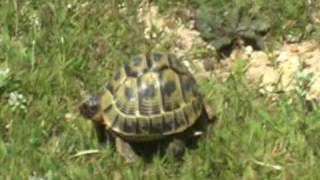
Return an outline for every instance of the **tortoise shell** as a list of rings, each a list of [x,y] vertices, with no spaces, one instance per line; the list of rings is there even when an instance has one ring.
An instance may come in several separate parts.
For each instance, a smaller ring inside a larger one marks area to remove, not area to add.
[[[100,102],[103,109],[103,120],[107,128],[119,135],[134,140],[152,140],[161,138],[165,136],[182,132],[193,125],[201,114],[203,104],[194,78],[184,65],[177,60],[173,55],[160,53],[148,53],[134,56],[130,61],[113,76],[111,81],[107,84],[106,89],[102,97]]]

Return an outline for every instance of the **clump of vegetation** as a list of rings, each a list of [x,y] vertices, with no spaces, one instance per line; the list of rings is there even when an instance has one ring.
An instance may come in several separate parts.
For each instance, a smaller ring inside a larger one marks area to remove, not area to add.
[[[0,64],[0,89],[4,87],[8,84],[10,76],[10,70],[8,66],[7,68],[7,63],[4,63]]]
[[[296,91],[297,95],[302,97],[305,98],[309,89],[310,89],[311,84],[312,74],[309,74],[303,71],[296,71],[294,74],[294,90]]]
[[[235,8],[226,11],[223,9],[217,9],[205,7],[201,7],[197,10],[196,19],[196,27],[200,32],[203,39],[211,44],[216,48],[218,52],[222,53],[226,53],[226,50],[230,50],[235,43],[241,40],[246,44],[250,45],[257,49],[263,49],[263,42],[262,38],[268,31],[270,27],[269,19],[268,18],[253,14],[250,13],[249,9],[245,7]]]

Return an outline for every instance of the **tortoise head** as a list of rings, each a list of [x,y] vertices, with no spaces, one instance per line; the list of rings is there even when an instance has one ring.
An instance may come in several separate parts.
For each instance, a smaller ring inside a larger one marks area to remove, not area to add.
[[[94,119],[95,116],[99,113],[100,109],[100,97],[98,96],[93,96],[88,99],[88,100],[81,104],[79,108],[80,112],[81,115],[86,118],[90,119]]]
[[[90,98],[80,105],[79,110],[80,110],[80,114],[85,118],[90,119],[94,121],[99,122],[103,121],[103,110],[105,109],[112,104],[112,94],[108,91],[103,92],[105,93],[100,93],[99,95],[91,96]]]

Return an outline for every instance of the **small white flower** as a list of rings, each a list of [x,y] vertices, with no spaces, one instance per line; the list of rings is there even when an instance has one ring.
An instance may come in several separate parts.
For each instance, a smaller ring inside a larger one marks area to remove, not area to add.
[[[207,46],[206,44],[206,48],[209,50],[215,50],[215,47],[209,44]]]
[[[67,9],[71,9],[72,8],[72,4],[68,3],[70,4],[67,4]]]
[[[35,12],[33,13],[29,16],[30,23],[31,22],[35,27],[39,28],[40,26],[40,18],[36,12]]]
[[[145,39],[151,39],[150,35],[151,29],[150,28],[146,28],[145,27],[144,32]]]
[[[10,75],[9,72],[10,74],[10,70],[9,68],[5,68],[1,69],[0,67],[0,87],[4,86],[7,82]]]
[[[9,93],[9,98],[8,102],[11,107],[11,110],[14,111],[20,111],[18,110],[26,111],[26,107],[27,99],[24,95],[16,91]]]
[[[89,2],[85,2],[81,4],[82,9],[83,8],[89,5]]]
[[[61,37],[60,40],[63,45],[65,41],[64,38],[64,37]]]
[[[118,5],[119,8],[123,8],[126,7],[126,3],[124,2],[123,2],[119,4]]]
[[[3,68],[5,69],[0,69],[0,77],[8,77],[10,70],[9,68]]]
[[[38,174],[37,172],[33,171],[31,175],[30,174],[28,179],[31,180],[52,180],[53,178],[53,172],[50,170],[48,171],[43,175]]]
[[[39,18],[38,17],[34,19],[34,24],[37,26],[41,25],[40,24]]]
[[[157,33],[156,32],[152,32],[151,35],[152,38],[157,38]]]
[[[120,13],[126,13],[127,9],[127,4],[124,2],[120,4],[118,4],[118,6]]]

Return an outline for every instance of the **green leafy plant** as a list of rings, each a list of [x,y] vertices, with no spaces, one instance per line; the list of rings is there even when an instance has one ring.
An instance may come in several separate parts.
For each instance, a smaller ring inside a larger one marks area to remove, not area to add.
[[[196,27],[200,32],[203,39],[213,45],[220,53],[226,48],[232,46],[239,40],[243,40],[244,43],[252,45],[254,48],[259,49],[263,48],[263,43],[262,39],[265,34],[270,28],[270,24],[268,19],[259,15],[251,14],[248,8],[244,7],[234,8],[228,11],[224,11],[224,9],[216,9],[205,7],[201,7],[197,10],[196,17]]]
[[[307,94],[309,90],[311,85],[312,75],[313,74],[307,73],[304,71],[296,71],[294,74],[294,89],[298,96],[303,97],[305,97]]]

